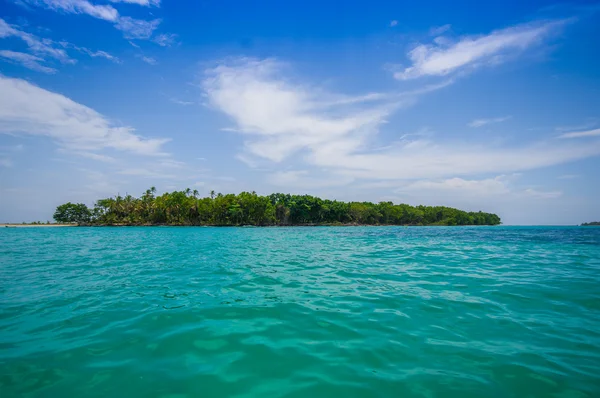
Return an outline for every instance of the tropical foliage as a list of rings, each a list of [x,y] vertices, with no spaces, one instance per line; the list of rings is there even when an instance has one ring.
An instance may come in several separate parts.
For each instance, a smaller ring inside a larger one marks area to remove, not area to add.
[[[583,226],[600,226],[600,222],[596,221],[597,222],[592,222],[580,224]]]
[[[56,221],[60,223],[78,223],[76,224],[90,223],[92,220],[92,216],[91,212],[88,207],[84,204],[74,204],[68,201],[68,203],[58,206],[53,216]]]
[[[58,207],[54,217],[57,222],[70,222],[82,224],[111,225],[251,225],[259,226],[280,225],[326,225],[347,224],[370,225],[498,225],[501,221],[497,215],[483,212],[467,212],[443,206],[412,206],[405,204],[396,205],[391,202],[381,202],[377,204],[366,202],[345,202],[328,200],[308,195],[294,195],[277,193],[266,196],[260,196],[255,193],[243,192],[237,195],[211,192],[209,197],[200,198],[196,190],[175,191],[157,196],[153,186],[138,198],[128,195],[98,200],[93,209],[89,209],[83,204],[68,203]]]

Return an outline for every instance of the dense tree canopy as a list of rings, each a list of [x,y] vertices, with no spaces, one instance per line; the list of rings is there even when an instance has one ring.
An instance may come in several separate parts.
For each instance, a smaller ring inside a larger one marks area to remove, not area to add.
[[[583,223],[582,226],[600,226],[600,222],[596,221],[595,222]]]
[[[483,212],[467,212],[443,206],[412,206],[405,204],[396,205],[391,202],[382,202],[375,204],[368,202],[344,202],[322,199],[308,195],[294,195],[277,193],[266,196],[260,196],[255,193],[243,192],[239,194],[223,194],[211,192],[210,197],[199,198],[196,190],[175,191],[157,196],[153,186],[137,199],[130,195],[98,200],[93,209],[88,209],[85,205],[68,203],[58,207],[54,217],[58,222],[76,222],[81,224],[108,225],[252,225],[260,226],[279,225],[309,225],[320,224],[324,225],[347,224],[372,225],[498,225],[501,221],[497,215]]]
[[[76,223],[80,224],[84,223],[88,223],[92,221],[92,215],[90,210],[86,205],[81,203],[75,204],[68,202],[68,203],[58,206],[53,216],[56,221],[60,223]]]

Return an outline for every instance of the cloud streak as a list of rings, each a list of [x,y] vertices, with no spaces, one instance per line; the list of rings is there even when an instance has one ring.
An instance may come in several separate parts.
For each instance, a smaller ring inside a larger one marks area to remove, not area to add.
[[[20,64],[29,69],[32,70],[49,74],[53,74],[57,72],[57,70],[53,68],[44,66],[39,63],[45,61],[41,58],[30,54],[25,53],[17,52],[6,50],[0,50],[0,57],[13,62]]]
[[[448,42],[444,40],[436,40],[434,44],[420,44],[408,53],[408,57],[412,65],[395,73],[394,77],[399,80],[408,80],[428,76],[446,76],[461,71],[468,71],[484,65],[496,65],[504,62],[511,56],[540,43],[565,25],[571,20],[557,20],[544,22],[528,23],[494,31],[487,35],[467,36],[461,38],[455,42]]]
[[[120,15],[117,9],[110,5],[100,5],[94,4],[86,0],[22,0],[25,4],[44,7],[51,10],[74,14],[83,14],[112,23],[116,29],[122,31],[125,38],[130,39],[140,39],[145,40],[150,38],[161,22],[160,18],[148,21],[142,20]],[[159,6],[160,2],[156,0],[113,0],[113,2],[128,3],[146,6]]]
[[[67,53],[63,48],[57,48],[53,46],[54,42],[50,40],[40,38],[32,34],[26,32],[13,25],[9,24],[0,18],[0,38],[17,37],[26,43],[30,51],[40,57],[44,56],[48,56],[57,60],[63,63],[75,63],[76,61],[70,58]]]
[[[116,126],[99,113],[60,94],[45,90],[24,80],[8,78],[0,76],[0,90],[3,94],[0,98],[0,133],[20,134],[46,136],[54,140],[63,148],[74,151],[91,153],[104,149],[110,149],[128,152],[140,155],[160,156],[165,154],[162,150],[162,146],[169,140],[146,138],[135,133],[134,128],[122,126]]]
[[[472,121],[468,124],[469,127],[478,128],[489,124],[500,123],[510,119],[512,117],[510,116],[504,116],[506,117],[501,117],[486,119],[476,119]]]
[[[158,63],[156,59],[151,57],[140,55],[135,55],[144,62],[150,65],[155,65]]]
[[[110,0],[111,2],[116,3],[125,3],[132,4],[149,7],[152,6],[159,7],[160,5],[161,0]]]
[[[559,138],[566,139],[578,138],[599,137],[600,135],[600,128],[598,129],[589,130],[585,131],[573,132],[565,133],[559,136]]]
[[[63,64],[75,64],[77,61],[69,56],[66,49],[73,49],[81,53],[87,54],[91,57],[102,57],[117,63],[121,62],[118,58],[104,51],[93,51],[86,48],[77,46],[65,41],[56,42],[47,38],[41,38],[30,33],[26,32],[16,25],[10,25],[0,17],[0,38],[16,37],[20,39],[27,45],[28,49],[32,54],[22,52],[6,50],[2,50],[0,56],[6,60],[20,64],[29,69],[49,74],[58,72],[55,68],[43,65],[48,58],[57,60]]]

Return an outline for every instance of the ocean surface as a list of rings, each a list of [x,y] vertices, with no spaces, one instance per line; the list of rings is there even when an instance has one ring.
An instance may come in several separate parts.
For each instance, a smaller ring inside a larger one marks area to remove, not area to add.
[[[0,397],[416,397],[600,397],[600,227],[331,227],[261,228],[154,227],[82,228],[0,228]]]

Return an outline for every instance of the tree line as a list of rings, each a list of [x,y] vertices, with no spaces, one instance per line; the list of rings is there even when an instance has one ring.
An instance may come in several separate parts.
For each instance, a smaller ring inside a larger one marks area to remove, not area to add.
[[[197,190],[173,191],[156,196],[156,190],[153,186],[138,198],[129,195],[112,197],[98,200],[92,209],[81,203],[67,203],[57,207],[54,218],[57,222],[90,225],[190,225],[240,226],[333,225],[349,224],[362,225],[498,225],[502,220],[495,214],[480,212],[468,212],[444,206],[413,206],[388,202],[373,203],[369,202],[346,202],[323,199],[308,195],[295,195],[276,193],[266,196],[259,195],[254,192],[243,192],[237,195],[216,193],[212,191],[209,197],[199,197]]]

